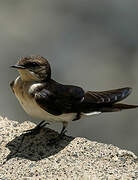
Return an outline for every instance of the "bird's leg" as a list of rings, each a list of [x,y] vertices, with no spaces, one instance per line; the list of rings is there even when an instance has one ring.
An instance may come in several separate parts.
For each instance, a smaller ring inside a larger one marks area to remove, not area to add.
[[[58,133],[58,136],[54,138],[50,139],[48,144],[51,145],[55,144],[61,140],[67,131],[66,128],[68,124],[67,122],[63,122],[63,126],[61,131],[59,135]]]
[[[67,123],[63,123],[63,126],[61,131],[59,135],[60,138],[65,135],[66,131],[67,133],[66,126],[67,128]]]
[[[33,128],[29,130],[26,130],[25,133],[27,135],[34,135],[38,134],[43,127],[48,124],[50,123],[46,123],[44,120],[42,121],[37,125]]]
[[[79,111],[76,116],[72,121],[75,121],[80,119],[81,117],[81,113]]]

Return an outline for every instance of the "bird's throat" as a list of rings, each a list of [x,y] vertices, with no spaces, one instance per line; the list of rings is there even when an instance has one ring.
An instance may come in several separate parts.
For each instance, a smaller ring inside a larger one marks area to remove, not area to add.
[[[40,80],[36,75],[35,73],[26,69],[21,69],[17,70],[19,71],[22,81],[40,81]]]

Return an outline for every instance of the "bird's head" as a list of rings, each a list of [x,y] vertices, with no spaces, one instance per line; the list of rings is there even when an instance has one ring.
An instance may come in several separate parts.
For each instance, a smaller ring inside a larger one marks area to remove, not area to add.
[[[28,56],[30,57],[21,58],[17,63],[17,64],[11,66],[12,68],[16,68],[19,72],[22,80],[27,81],[46,81],[50,79],[51,77],[51,70],[50,65],[46,59],[40,56]]]

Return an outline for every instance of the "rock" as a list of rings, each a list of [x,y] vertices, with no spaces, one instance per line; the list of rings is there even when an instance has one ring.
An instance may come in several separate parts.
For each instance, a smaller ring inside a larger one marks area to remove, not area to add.
[[[30,122],[25,122],[21,124],[17,122],[9,120],[5,118],[0,117],[0,179],[4,180],[25,179],[37,179],[42,180],[46,179],[56,180],[60,179],[79,180],[89,180],[112,179],[138,179],[138,159],[136,155],[132,152],[126,150],[122,150],[115,146],[91,141],[84,138],[79,137],[75,138],[66,136],[63,137],[63,139],[54,144],[49,144],[51,138],[56,137],[58,133],[48,128],[43,128],[39,134],[26,136],[25,137],[22,143],[21,142],[24,136],[23,131],[32,128],[36,125]]]

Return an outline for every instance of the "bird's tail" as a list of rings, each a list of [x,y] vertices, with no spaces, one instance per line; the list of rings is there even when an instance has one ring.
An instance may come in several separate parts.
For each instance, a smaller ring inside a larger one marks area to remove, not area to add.
[[[131,105],[119,103],[115,104],[113,104],[109,106],[104,106],[98,109],[102,112],[115,112],[127,109],[131,109],[138,108],[138,105]]]
[[[131,105],[119,103],[117,102],[121,101],[127,97],[132,92],[132,88],[127,87],[125,88],[117,89],[106,91],[99,92],[89,91],[85,93],[84,101],[81,104],[81,106],[82,112],[90,114],[93,112],[112,112],[121,111],[121,110],[137,108],[138,106],[138,105]]]

